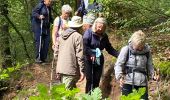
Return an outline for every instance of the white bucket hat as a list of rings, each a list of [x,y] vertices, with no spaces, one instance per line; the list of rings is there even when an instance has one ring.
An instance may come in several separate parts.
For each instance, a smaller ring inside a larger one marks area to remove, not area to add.
[[[68,22],[68,26],[73,28],[77,28],[82,26],[83,25],[82,22],[81,17],[77,16],[73,16],[71,20],[71,21]]]

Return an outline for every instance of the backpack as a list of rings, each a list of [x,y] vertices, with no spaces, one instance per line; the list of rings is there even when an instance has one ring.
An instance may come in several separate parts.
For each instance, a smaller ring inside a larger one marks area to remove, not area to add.
[[[131,51],[129,50],[129,47],[128,47],[128,51],[124,65],[126,65],[127,61],[129,60],[129,56],[132,55]],[[124,74],[131,73],[131,69],[130,70],[127,70],[128,68],[125,66],[125,68],[123,69],[123,72]],[[146,66],[146,71],[145,72],[141,72],[142,73],[145,74],[149,80],[149,74],[148,73],[150,72],[148,71],[148,67]],[[142,55],[145,55],[147,59],[147,62],[149,57],[149,52],[146,52],[145,54],[142,54]],[[128,71],[130,71],[128,72]],[[139,72],[140,72],[140,71]]]

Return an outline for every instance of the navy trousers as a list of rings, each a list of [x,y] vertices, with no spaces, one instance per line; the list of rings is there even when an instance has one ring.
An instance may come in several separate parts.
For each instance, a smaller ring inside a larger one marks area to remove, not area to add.
[[[41,35],[41,30],[42,29],[38,30],[35,32],[34,33],[35,37],[36,51],[36,59],[41,58],[38,60],[45,61],[46,60],[48,52],[50,40],[50,29],[43,29],[43,33]],[[40,36],[41,38],[41,48],[40,45]],[[40,49],[40,56],[39,53],[39,47]]]
[[[102,73],[104,61],[104,59],[102,55],[100,62],[101,60],[101,65],[97,65],[96,63],[94,64],[91,63],[93,62],[89,59],[85,59],[85,67],[86,81],[86,87],[85,92],[87,93],[91,93],[89,92],[97,87],[99,87],[99,84]],[[93,69],[93,74],[92,72]]]

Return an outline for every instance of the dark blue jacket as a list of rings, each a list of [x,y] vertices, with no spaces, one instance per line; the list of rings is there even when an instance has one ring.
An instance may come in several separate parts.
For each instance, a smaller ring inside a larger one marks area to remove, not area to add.
[[[88,56],[94,56],[94,54],[93,54],[91,49],[94,49],[99,48],[101,51],[105,48],[107,52],[113,56],[117,57],[118,56],[118,52],[112,47],[110,41],[109,43],[108,35],[104,33],[102,37],[97,36],[94,32],[93,33],[91,28],[87,30],[86,30],[83,36],[84,50],[85,55]]]
[[[40,15],[44,15],[45,18],[43,20],[43,33],[44,33],[48,32],[46,31],[49,30],[50,26],[50,23],[53,23],[53,21],[51,13],[51,7],[50,6],[48,7],[42,2],[41,2],[33,9],[32,14],[32,26],[33,30],[35,33],[40,31],[41,29],[40,30],[41,20],[39,18]]]

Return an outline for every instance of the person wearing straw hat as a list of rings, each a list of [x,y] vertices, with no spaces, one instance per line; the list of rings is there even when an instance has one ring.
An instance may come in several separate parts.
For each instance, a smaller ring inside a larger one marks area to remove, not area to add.
[[[69,28],[64,31],[59,38],[59,49],[57,65],[56,69],[56,73],[60,74],[61,82],[65,84],[66,89],[72,89],[76,87],[76,84],[79,80],[81,82],[84,78],[84,69],[83,52],[83,40],[82,36],[79,32],[80,28],[81,30],[82,24],[81,17],[77,16],[73,16],[71,20],[68,23]]]
[[[106,28],[106,19],[104,18],[97,18],[94,22],[93,27],[87,30],[86,30],[83,36],[84,49],[85,61],[85,65],[86,83],[86,93],[88,93],[94,89],[95,88],[99,86],[99,84],[102,73],[104,62],[104,57],[102,51],[104,49],[106,49],[107,52],[113,56],[116,57],[118,56],[118,52],[112,47],[110,42],[109,41],[108,36],[105,32]]]

